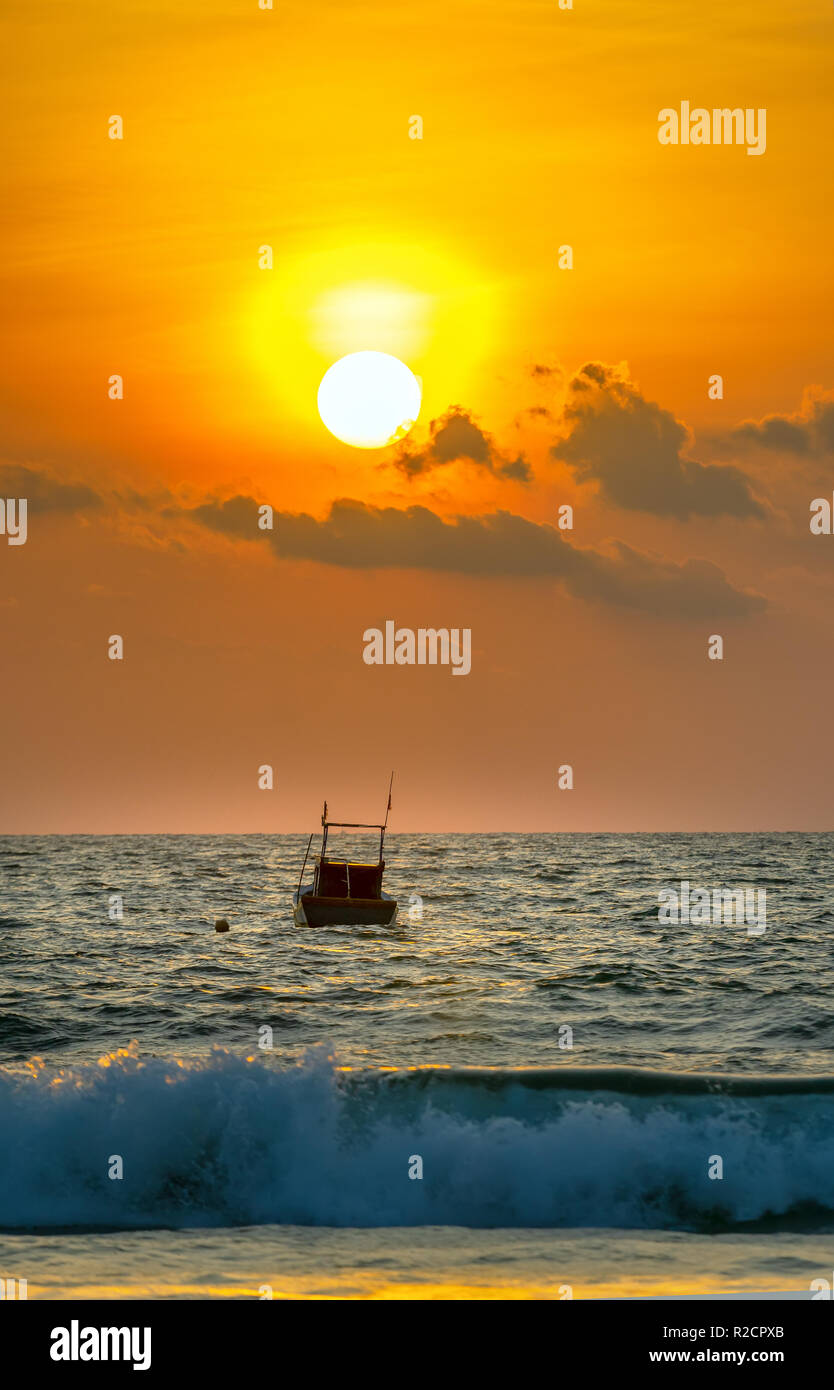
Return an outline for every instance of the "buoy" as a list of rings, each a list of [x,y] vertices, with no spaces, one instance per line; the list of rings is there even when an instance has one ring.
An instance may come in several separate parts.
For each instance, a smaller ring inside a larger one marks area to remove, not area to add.
[[[229,924],[226,919],[217,919],[215,923],[215,928],[216,932],[226,932],[230,930]]]

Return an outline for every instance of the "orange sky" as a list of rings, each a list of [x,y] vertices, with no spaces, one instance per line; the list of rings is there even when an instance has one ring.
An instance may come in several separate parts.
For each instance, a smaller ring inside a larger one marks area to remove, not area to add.
[[[830,48],[834,10],[821,0],[706,3],[635,0],[529,0],[395,4],[236,0],[123,0],[113,8],[86,1],[7,6],[3,63],[6,100],[0,497],[29,497],[27,544],[0,543],[3,753],[0,831],[262,831],[313,827],[325,794],[337,815],[375,816],[396,767],[395,829],[628,829],[831,828],[834,779],[826,734],[834,677],[830,633],[834,538],[809,534],[809,501],[834,489]],[[423,411],[404,448],[356,450],[327,433],[315,409],[318,381],[334,359],[365,348],[396,354],[423,380]],[[362,633],[389,618],[406,627],[471,627],[473,671],[365,666]],[[692,105],[767,109],[767,151],[659,144],[657,112]],[[553,534],[561,503],[575,507],[574,531]],[[260,503],[275,507],[275,532],[256,531]],[[706,660],[710,634],[725,636],[724,662]],[[557,767],[573,764],[575,790],[557,791]],[[106,659],[111,633],[124,635],[125,661]],[[257,768],[275,766],[275,790],[258,790]],[[124,376],[124,400],[107,399],[111,374]],[[711,374],[724,376],[724,400],[708,399]],[[574,269],[559,270],[559,246],[573,246]],[[124,140],[107,138],[111,115],[122,115]],[[260,246],[273,247],[273,269],[258,269]],[[408,138],[413,115],[423,117],[423,139]]]

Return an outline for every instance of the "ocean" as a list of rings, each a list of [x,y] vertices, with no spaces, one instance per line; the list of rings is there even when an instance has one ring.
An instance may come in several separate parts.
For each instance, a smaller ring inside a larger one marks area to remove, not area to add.
[[[294,928],[291,907],[306,836],[28,836],[0,838],[0,1276],[27,1279],[29,1298],[118,1297],[519,1298],[808,1295],[813,1281],[834,1278],[834,855],[828,834],[390,835],[385,886],[401,903],[393,928]],[[747,888],[766,893],[766,925],[754,933],[744,921],[658,921],[660,893]]]

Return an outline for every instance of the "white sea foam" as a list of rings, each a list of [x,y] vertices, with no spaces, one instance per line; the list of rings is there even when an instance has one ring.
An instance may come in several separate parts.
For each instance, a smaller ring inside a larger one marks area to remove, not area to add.
[[[204,1060],[140,1059],[133,1050],[60,1071],[34,1065],[26,1075],[0,1072],[0,1228],[280,1224],[351,1226],[426,1225],[730,1229],[744,1222],[830,1227],[834,1203],[834,1108],[831,1093],[811,1080],[781,1090],[760,1077],[752,1094],[693,1093],[691,1077],[680,1080],[645,1073],[642,1093],[604,1073],[549,1072],[439,1072],[361,1073],[340,1071],[324,1049],[314,1049],[300,1065],[287,1067],[218,1050]],[[707,1178],[708,1158],[723,1156],[724,1180]],[[123,1157],[124,1178],[108,1179],[108,1161],[115,1153]],[[409,1158],[417,1153],[423,1158],[423,1180],[408,1179]]]

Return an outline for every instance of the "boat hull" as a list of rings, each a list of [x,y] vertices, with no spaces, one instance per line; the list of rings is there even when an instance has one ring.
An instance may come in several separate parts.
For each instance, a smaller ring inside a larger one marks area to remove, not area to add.
[[[392,925],[396,917],[398,905],[396,900],[388,897],[373,899],[316,896],[308,893],[295,898],[294,917],[296,925],[321,926],[349,925],[368,925],[385,926]]]

